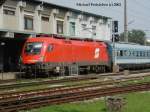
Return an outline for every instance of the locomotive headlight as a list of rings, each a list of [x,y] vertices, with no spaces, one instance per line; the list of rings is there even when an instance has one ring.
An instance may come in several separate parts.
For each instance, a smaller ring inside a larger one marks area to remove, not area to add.
[[[41,62],[45,61],[44,60],[44,56],[41,56],[38,61]]]

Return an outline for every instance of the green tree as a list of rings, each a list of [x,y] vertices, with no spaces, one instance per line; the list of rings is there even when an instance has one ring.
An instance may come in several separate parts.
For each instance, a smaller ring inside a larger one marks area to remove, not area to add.
[[[145,35],[146,35],[144,31],[140,30],[130,30],[132,31],[128,31],[128,41],[134,43],[138,43],[142,45],[146,44],[145,43],[145,39],[146,41]],[[121,33],[120,36],[120,41],[124,41],[125,40],[124,35],[124,33]]]
[[[150,46],[150,42],[146,42],[146,45],[149,46]]]

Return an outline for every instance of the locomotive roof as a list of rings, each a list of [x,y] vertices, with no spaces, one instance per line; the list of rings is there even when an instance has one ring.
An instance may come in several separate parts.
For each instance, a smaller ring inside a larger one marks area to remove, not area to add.
[[[107,46],[106,43],[107,42],[101,41],[89,40],[81,39],[83,40],[78,39],[74,38],[76,39],[61,38],[56,38],[51,36],[47,37],[42,36],[38,37],[35,37],[29,38],[28,37],[27,42],[54,42],[62,44],[62,42],[67,42],[65,43],[71,42],[73,45],[73,43],[76,44],[83,44],[83,43],[88,45],[89,44],[95,45],[93,44],[97,45],[98,44],[103,46]]]
[[[46,38],[44,37],[49,38],[53,38],[60,39],[73,40],[85,41],[94,42],[92,41],[99,42],[108,42],[104,40],[95,39],[91,38],[82,38],[75,36],[70,36],[55,34],[40,34],[35,37],[40,38],[38,37]]]

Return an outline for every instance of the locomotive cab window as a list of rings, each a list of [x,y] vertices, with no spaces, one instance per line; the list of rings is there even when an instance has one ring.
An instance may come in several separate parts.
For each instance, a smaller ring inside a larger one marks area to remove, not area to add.
[[[30,54],[40,54],[42,47],[42,43],[36,42],[29,42],[28,44],[27,42],[25,49],[25,53]]]
[[[48,45],[47,50],[49,52],[51,52],[53,49],[53,45],[49,44],[51,45]]]

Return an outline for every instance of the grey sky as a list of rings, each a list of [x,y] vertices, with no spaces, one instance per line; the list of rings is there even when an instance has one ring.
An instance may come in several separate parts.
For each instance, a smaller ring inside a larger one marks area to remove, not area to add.
[[[118,20],[119,22],[119,32],[122,32],[123,30],[123,14],[124,16],[123,10],[124,0],[44,0],[55,4],[56,4],[60,5],[77,9],[84,11],[85,11],[97,14],[106,16],[111,17],[115,20]],[[129,22],[128,28],[129,30],[134,29],[141,29],[146,31],[147,37],[150,37],[150,0],[127,0],[128,12],[128,24]],[[111,2],[116,3],[121,3],[121,6],[87,6],[77,6],[76,3],[113,3]]]

